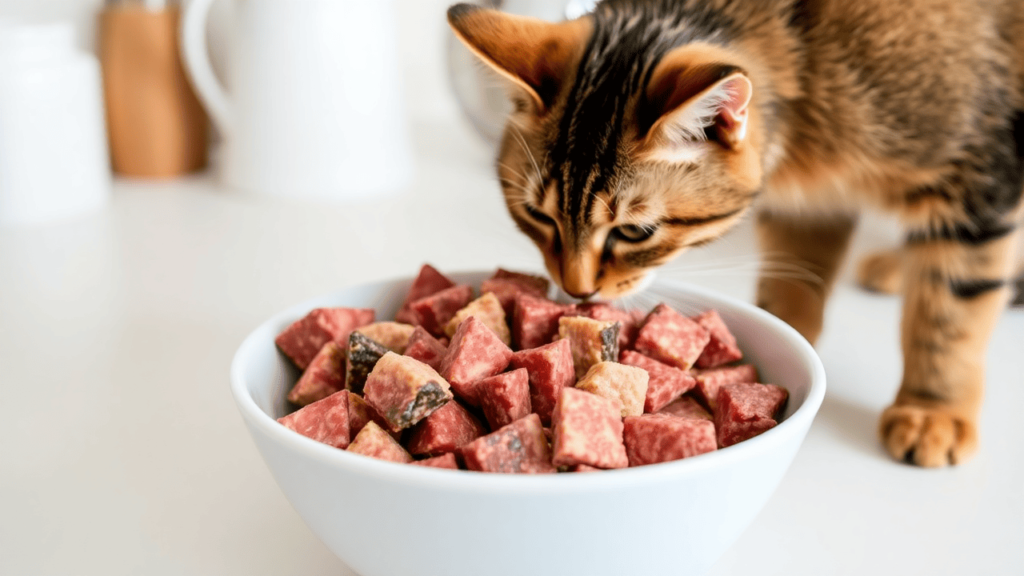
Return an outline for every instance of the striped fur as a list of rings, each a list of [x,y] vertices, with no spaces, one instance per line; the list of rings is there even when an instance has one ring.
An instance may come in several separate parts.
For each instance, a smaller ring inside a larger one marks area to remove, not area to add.
[[[515,83],[515,108],[499,153],[498,172],[513,220],[538,244],[552,277],[573,295],[613,298],[634,289],[647,272],[690,247],[714,240],[754,208],[763,249],[811,270],[820,282],[761,278],[757,303],[788,321],[813,342],[821,331],[825,302],[861,208],[885,209],[903,219],[907,242],[899,254],[873,258],[861,271],[866,284],[903,290],[905,302],[902,326],[905,367],[900,394],[880,422],[882,441],[895,457],[930,466],[959,462],[973,452],[984,378],[980,359],[996,318],[1009,297],[1024,206],[1024,0],[857,0],[606,0],[577,22],[549,24],[461,6],[448,14],[454,30],[486,62]],[[725,78],[742,78],[752,89],[749,106],[734,101],[734,92],[713,89]]]

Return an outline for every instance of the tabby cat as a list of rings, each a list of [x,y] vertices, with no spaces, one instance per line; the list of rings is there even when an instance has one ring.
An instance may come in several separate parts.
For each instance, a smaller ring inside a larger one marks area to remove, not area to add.
[[[960,463],[975,450],[977,419],[983,391],[985,346],[1008,296],[1024,190],[1024,0],[605,0],[589,16],[553,24],[462,3],[447,12],[455,33],[477,56],[514,84],[513,109],[499,150],[498,173],[510,212],[518,227],[541,248],[550,275],[571,296],[614,298],[634,290],[652,270],[687,248],[713,241],[753,210],[763,251],[783,254],[818,275],[820,283],[761,276],[757,304],[790,323],[813,343],[821,331],[825,301],[861,209],[874,206],[898,215],[907,230],[901,253],[875,256],[860,269],[865,282],[878,288],[901,283],[905,301],[902,323],[903,378],[894,403],[882,414],[878,431],[892,457],[929,467]]]

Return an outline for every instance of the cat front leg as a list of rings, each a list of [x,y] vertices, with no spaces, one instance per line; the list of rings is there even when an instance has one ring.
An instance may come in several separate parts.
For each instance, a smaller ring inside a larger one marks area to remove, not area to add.
[[[788,323],[813,344],[822,331],[825,305],[857,221],[854,215],[835,215],[826,217],[807,214],[792,215],[764,210],[758,216],[756,225],[763,259],[757,292],[757,304]]]
[[[1015,250],[1014,225],[1010,216],[1005,219],[940,226],[911,231],[903,253],[904,305],[901,326],[901,336],[904,368],[901,386],[894,402],[881,416],[879,430],[884,446],[894,458],[921,466],[936,467],[962,462],[975,451],[977,444],[977,420],[983,396],[985,353],[991,332],[1008,299]]]

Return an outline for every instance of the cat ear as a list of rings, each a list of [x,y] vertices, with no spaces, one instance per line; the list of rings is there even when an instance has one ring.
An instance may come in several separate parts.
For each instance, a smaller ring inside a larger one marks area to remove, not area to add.
[[[540,112],[550,109],[559,88],[574,67],[577,54],[583,47],[590,30],[589,19],[580,19],[558,23],[553,23],[538,19],[513,15],[468,4],[458,4],[448,9],[448,20],[456,36],[484,62],[527,92]]]
[[[669,64],[657,67],[647,88],[646,123],[649,127],[641,145],[642,152],[649,158],[674,162],[693,161],[705,151],[710,130],[716,143],[728,149],[736,149],[747,139],[749,107],[753,89],[751,82],[741,70],[733,66],[718,64],[690,66],[681,66]],[[645,118],[641,116],[642,131]]]

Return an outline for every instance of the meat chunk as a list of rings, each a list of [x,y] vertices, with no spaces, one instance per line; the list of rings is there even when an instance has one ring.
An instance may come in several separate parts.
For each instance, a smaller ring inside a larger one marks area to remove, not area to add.
[[[368,422],[373,421],[392,435],[397,441],[401,435],[400,431],[394,432],[390,431],[387,421],[375,410],[367,404],[362,396],[355,393],[349,392],[347,396],[348,400],[348,413],[350,433],[350,440],[354,438]]]
[[[777,418],[788,398],[788,390],[771,384],[747,383],[726,384],[719,389],[714,414],[714,424],[717,431],[717,442],[720,447],[727,447],[761,434],[777,425]]]
[[[390,430],[398,431],[412,426],[452,399],[448,382],[429,366],[411,358],[388,351],[377,363],[368,376],[364,390],[364,397],[368,405],[373,408],[387,421]]]
[[[326,342],[333,341],[342,346],[346,344],[349,333],[356,328],[373,322],[375,311],[370,309],[336,308],[318,308],[309,312],[306,316],[290,325],[275,338],[275,344],[295,365],[304,371]]]
[[[621,325],[614,321],[599,321],[584,317],[571,317],[567,316],[559,319],[558,324],[558,334],[560,339],[566,339],[570,342],[576,378],[581,379],[592,366],[600,362],[614,362],[618,360],[619,351],[618,346],[618,335]]]
[[[409,338],[408,344],[405,350],[404,354],[422,362],[430,366],[436,370],[439,370],[441,362],[446,351],[446,345],[431,335],[421,326],[417,326]]]
[[[451,287],[455,286],[455,282],[445,276],[428,264],[424,264],[412,284],[401,307],[394,317],[396,321],[419,326],[420,321],[411,308],[411,303]]]
[[[445,326],[455,314],[473,300],[473,289],[467,285],[459,285],[441,291],[415,301],[410,304],[411,309],[416,315],[418,321],[427,331],[436,336],[443,336]]]
[[[713,451],[717,448],[714,424],[708,420],[684,418],[660,414],[648,414],[637,417],[625,418],[623,435],[629,466],[633,467],[677,460]]]
[[[354,331],[349,335],[348,350],[345,363],[345,386],[348,390],[361,394],[363,390],[367,377],[381,357],[389,351],[384,345],[371,339],[359,331]]]
[[[553,413],[554,438],[552,463],[557,466],[568,466],[584,464],[604,469],[623,468],[629,464],[623,443],[623,425],[618,404],[605,398],[573,388],[563,388]]]
[[[451,401],[435,411],[411,428],[406,447],[412,455],[437,455],[454,451],[469,442],[485,434],[486,430],[477,418],[471,414],[456,401]]]
[[[667,404],[656,413],[678,417],[702,419],[704,420],[713,421],[712,415],[701,406],[699,402],[689,395],[685,395]]]
[[[558,333],[559,319],[574,310],[573,305],[561,305],[545,298],[536,297],[523,292],[516,297],[513,318],[513,341],[516,347],[521,350],[535,348],[551,342],[554,336]]]
[[[322,443],[344,450],[350,443],[350,434],[348,404],[348,391],[342,390],[310,404],[288,415],[278,419],[279,423],[300,434]]]
[[[511,357],[510,364],[514,369],[525,368],[528,372],[531,408],[533,412],[537,413],[545,425],[551,424],[551,415],[562,388],[573,386],[576,380],[570,344],[568,340],[559,340],[533,349],[516,351]]]
[[[742,359],[743,355],[738,346],[736,340],[716,310],[712,309],[692,319],[708,331],[710,339],[695,364],[699,368],[710,368],[730,363]]]
[[[352,441],[346,450],[350,452],[383,460],[401,463],[409,463],[413,460],[411,456],[401,445],[376,423],[371,421],[365,425]]]
[[[687,372],[660,362],[634,351],[627,350],[620,354],[620,363],[641,368],[647,371],[649,378],[646,396],[644,402],[644,411],[650,413],[659,411],[665,406],[691,389],[696,385],[696,380]]]
[[[332,340],[325,343],[318,354],[314,357],[287,397],[290,402],[303,406],[310,404],[333,394],[344,387],[345,372],[344,368],[345,356],[343,349]]]
[[[528,371],[523,367],[515,370],[495,375],[479,381],[475,387],[475,393],[480,406],[491,429],[496,430],[528,415],[531,411],[530,392]]]
[[[588,318],[601,321],[613,321],[621,323],[618,338],[618,344],[620,352],[633,346],[642,317],[632,311],[628,311],[603,303],[587,303],[577,305],[575,313]]]
[[[460,451],[467,468],[474,471],[498,473],[553,473],[557,470],[551,463],[549,450],[539,417],[535,414],[531,414],[461,447]]]
[[[481,293],[490,292],[494,293],[501,303],[508,319],[513,317],[516,296],[524,293],[540,298],[546,298],[549,288],[549,281],[542,277],[516,272],[507,271],[499,268],[493,277],[483,281],[481,285]]]
[[[723,367],[694,371],[693,376],[696,381],[695,391],[698,397],[710,411],[714,412],[718,391],[722,386],[735,383],[755,383],[758,378],[756,368],[751,365],[739,365],[741,366]]]
[[[613,362],[601,362],[591,367],[584,377],[576,384],[576,388],[598,395],[611,400],[619,405],[622,417],[631,416],[640,416],[644,411],[644,407],[648,386],[648,374],[644,369]]]
[[[450,383],[455,394],[474,407],[477,403],[473,389],[478,381],[501,372],[508,364],[513,353],[492,330],[471,315],[459,327],[456,331],[441,363],[440,373]]]
[[[415,327],[409,324],[389,321],[377,322],[358,328],[357,331],[372,340],[381,344],[390,350],[399,354],[403,353],[413,332]]]
[[[495,332],[506,346],[511,346],[511,335],[506,320],[505,313],[497,297],[492,293],[486,293],[474,300],[457,312],[446,325],[444,330],[447,337],[452,337],[461,323],[471,315]]]
[[[439,456],[411,462],[412,465],[437,468],[458,470],[459,468],[457,464],[456,458],[454,453],[447,453]]]
[[[645,320],[638,333],[635,345],[637,351],[662,362],[683,370],[689,370],[699,357],[710,339],[708,331],[699,324],[684,316],[663,303],[655,307]]]

